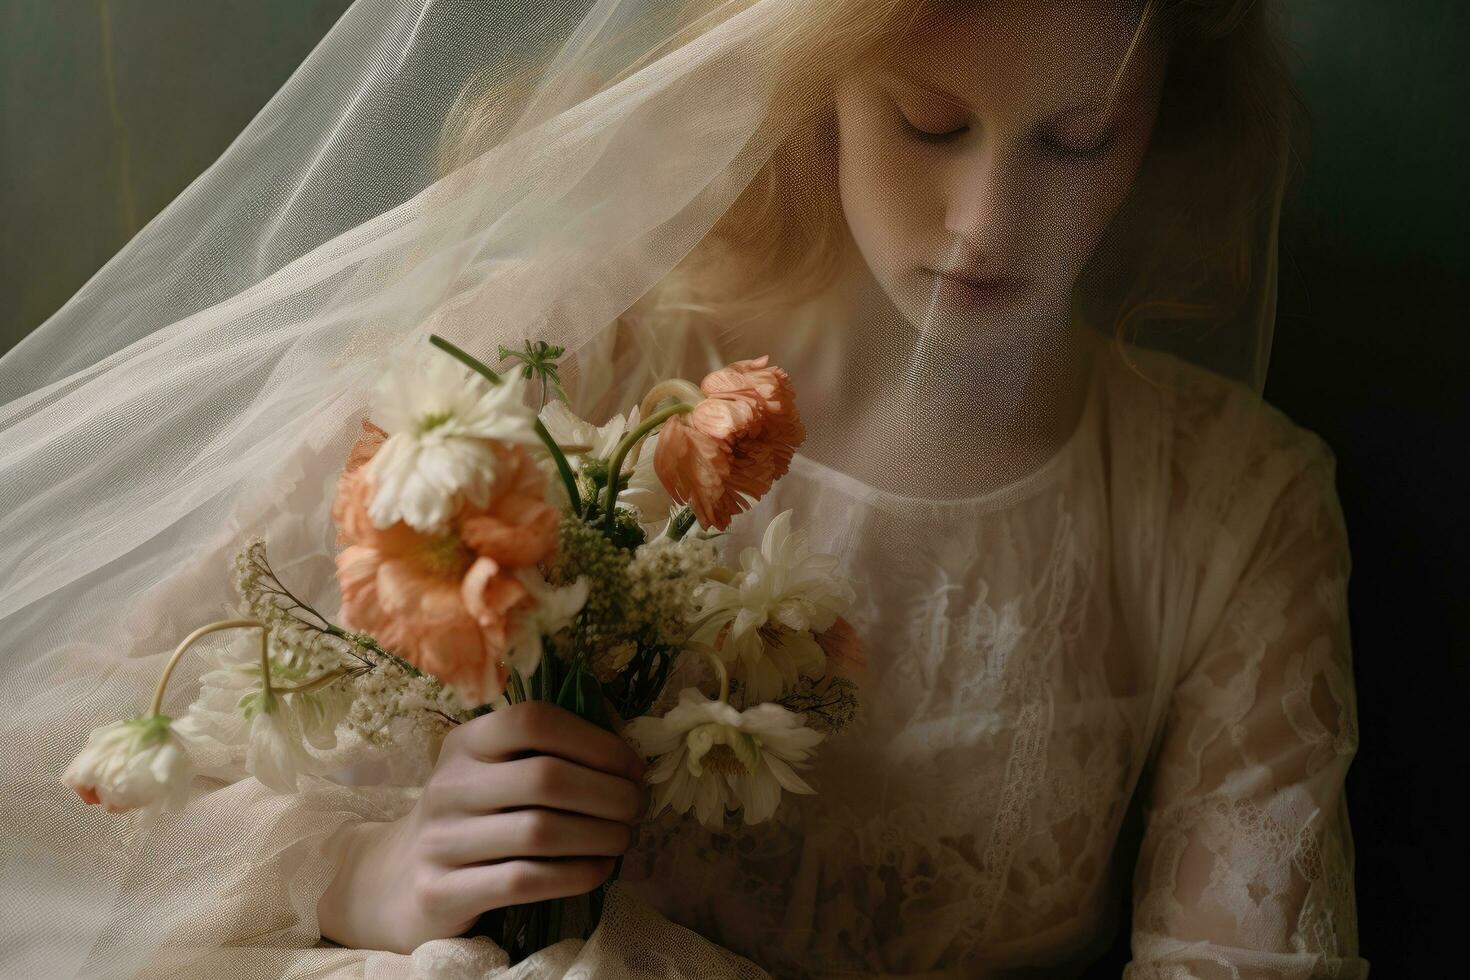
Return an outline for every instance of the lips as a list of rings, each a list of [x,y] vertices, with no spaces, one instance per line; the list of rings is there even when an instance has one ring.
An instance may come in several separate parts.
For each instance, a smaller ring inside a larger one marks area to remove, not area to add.
[[[995,277],[981,277],[925,269],[927,273],[934,277],[936,298],[949,305],[971,308],[1014,302],[1028,286],[1023,280]]]
[[[947,280],[976,289],[1018,288],[1024,286],[1024,282],[1018,279],[1002,277],[987,276],[966,271],[947,272],[939,270],[927,269],[929,273],[939,279]]]

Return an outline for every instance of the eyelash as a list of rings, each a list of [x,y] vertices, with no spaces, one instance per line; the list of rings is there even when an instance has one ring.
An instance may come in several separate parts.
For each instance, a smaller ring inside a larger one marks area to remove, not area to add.
[[[943,133],[935,133],[921,129],[911,123],[901,112],[900,117],[906,129],[910,135],[921,142],[930,143],[945,143],[968,131],[969,127],[965,126]]]
[[[1056,142],[1044,137],[1038,137],[1038,141],[1045,152],[1056,158],[1070,160],[1095,160],[1104,156],[1112,143],[1114,134],[1110,133],[1101,142],[1092,147],[1080,150]],[[900,112],[903,123],[910,135],[921,142],[929,144],[941,144],[949,142],[970,129],[967,125],[944,133],[933,133],[916,127]]]
[[[1095,160],[1105,156],[1113,141],[1115,135],[1111,132],[1094,146],[1079,150],[1045,138],[1038,138],[1046,152],[1060,159],[1082,160]]]

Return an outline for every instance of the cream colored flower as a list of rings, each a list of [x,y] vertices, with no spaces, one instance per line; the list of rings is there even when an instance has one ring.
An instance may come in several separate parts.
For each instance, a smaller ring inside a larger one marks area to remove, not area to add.
[[[115,813],[141,809],[145,814],[182,806],[194,771],[192,763],[184,746],[174,732],[168,716],[155,714],[113,723],[93,730],[83,750],[62,774],[62,781],[89,804],[98,804]]]
[[[711,580],[699,587],[699,617],[707,619],[696,638],[718,648],[718,654],[743,686],[747,702],[775,700],[795,686],[801,676],[822,676],[827,658],[813,634],[828,630],[856,596],[850,581],[837,573],[838,560],[833,556],[810,551],[803,530],[792,531],[790,510],[775,517],[767,528],[760,548],[745,548],[740,555],[741,569],[727,582]]]
[[[518,374],[509,374],[496,386],[465,368],[447,354],[435,351],[426,363],[396,365],[380,379],[373,419],[389,436],[369,461],[365,472],[374,489],[368,512],[375,527],[386,528],[400,520],[424,534],[439,531],[455,511],[460,493],[479,507],[487,506],[497,472],[496,443],[538,445],[534,413],[524,402],[524,382]]]
[[[623,733],[645,757],[659,757],[645,779],[655,787],[653,818],[667,808],[682,814],[694,808],[699,822],[715,830],[723,827],[726,810],[742,809],[745,824],[761,823],[775,815],[782,789],[806,795],[816,792],[793,770],[810,766],[805,761],[825,735],[804,726],[803,717],[776,704],[762,704],[741,712],[729,704],[708,698],[694,687],[681,690],[679,703],[662,718],[645,716],[632,720]]]
[[[643,523],[652,523],[665,518],[675,503],[657,474],[654,464],[657,449],[658,433],[654,432],[643,440],[639,456],[629,475],[627,486],[619,495],[619,502],[635,507],[642,517]]]
[[[301,718],[290,710],[279,710],[283,698],[276,697],[276,711],[263,707],[252,715],[245,760],[246,770],[266,786],[279,792],[287,793],[297,791],[299,776],[322,770],[322,765],[304,748]]]
[[[562,400],[552,400],[541,410],[540,418],[555,442],[567,452],[573,468],[577,469],[581,458],[608,459],[628,428],[626,418],[620,413],[600,427],[579,417]]]
[[[579,470],[585,458],[609,462],[620,440],[639,423],[637,408],[628,416],[617,414],[600,427],[579,417],[560,401],[552,401],[541,411],[541,420],[559,446],[573,448],[568,457],[572,469]],[[639,455],[628,475],[628,483],[618,497],[620,503],[637,508],[645,523],[660,519],[668,510],[672,501],[659,479],[653,463],[657,437],[656,433],[644,438]],[[541,454],[542,464],[550,477],[549,485],[559,490],[555,468],[548,454]]]
[[[327,670],[293,666],[274,654],[271,661],[272,691],[267,696],[261,671],[259,637],[246,634],[233,640],[222,652],[208,654],[215,667],[200,678],[200,695],[173,727],[186,744],[215,744],[244,749],[246,771],[278,792],[295,792],[300,774],[322,771],[323,764],[307,750],[306,745],[325,750],[336,747],[336,730],[351,705],[352,693],[345,678],[309,692],[284,693],[275,689],[304,685],[323,675]]]

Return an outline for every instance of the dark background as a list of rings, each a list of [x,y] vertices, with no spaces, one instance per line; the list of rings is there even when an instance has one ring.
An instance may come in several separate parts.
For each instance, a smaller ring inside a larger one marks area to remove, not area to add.
[[[1314,119],[1309,165],[1284,221],[1281,297],[1267,397],[1300,424],[1320,434],[1337,453],[1338,486],[1356,558],[1350,598],[1362,743],[1347,782],[1357,865],[1361,949],[1379,978],[1457,975],[1437,954],[1459,944],[1464,817],[1448,802],[1461,785],[1467,643],[1467,437],[1470,433],[1470,208],[1464,188],[1470,142],[1470,73],[1456,64],[1470,48],[1470,6],[1462,0],[1282,0],[1292,60]],[[39,324],[226,147],[347,6],[346,0],[153,0],[77,2],[0,0],[0,306],[0,352]],[[1116,977],[1127,957],[1127,930],[1090,976]]]

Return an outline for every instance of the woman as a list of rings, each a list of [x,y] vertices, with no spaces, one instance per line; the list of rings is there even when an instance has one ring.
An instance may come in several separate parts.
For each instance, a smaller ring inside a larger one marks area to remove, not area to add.
[[[491,713],[398,787],[319,786],[300,799],[275,797],[223,767],[184,819],[117,865],[183,867],[247,815],[251,833],[184,876],[116,873],[123,904],[160,903],[168,928],[160,948],[120,940],[125,909],[95,904],[96,935],[75,962],[244,975],[490,973],[503,953],[458,935],[487,908],[592,888],[626,852],[618,903],[588,945],[562,944],[517,967],[524,975],[753,975],[729,950],[779,976],[1073,976],[1108,945],[1133,879],[1133,976],[1366,976],[1356,949],[1351,842],[1341,784],[1357,740],[1343,600],[1348,561],[1327,449],[1258,400],[1275,290],[1274,237],[1290,143],[1291,102],[1259,5],[1240,2],[895,4],[766,1],[704,8],[598,3],[574,27],[486,22],[485,36],[554,38],[561,46],[528,76],[491,57],[488,80],[453,80],[443,179],[382,217],[333,237],[342,201],[319,213],[308,190],[343,194],[332,175],[372,133],[373,117],[350,98],[258,233],[243,237],[260,283],[187,310],[154,296],[153,319],[173,325],[129,347],[213,335],[216,351],[256,355],[228,372],[240,426],[197,445],[239,499],[189,570],[207,574],[240,528],[264,525],[315,588],[327,591],[332,545],[319,504],[360,400],[342,393],[371,351],[429,323],[483,350],[525,335],[568,342],[567,386],[589,419],[628,407],[653,378],[768,352],[796,378],[809,437],[792,471],[755,509],[761,519],[793,507],[820,548],[838,555],[865,599],[852,620],[869,647],[862,726],[825,747],[804,797],[775,822],[720,836],[666,814],[628,841],[637,772],[609,745],[581,750],[565,783],[533,791],[516,779],[515,750],[537,746],[522,712]],[[372,37],[376,72],[454,62],[443,12],[358,5],[318,51]],[[135,639],[188,629],[181,582],[148,564],[155,535],[123,558],[159,583],[128,626]],[[294,396],[253,371],[280,370],[280,336],[338,371]],[[39,661],[33,680],[118,670],[104,650],[81,662],[75,648]],[[28,395],[14,415],[59,409],[80,376]],[[328,407],[302,439],[274,435],[308,405]],[[55,593],[38,586],[6,621],[46,635],[27,615]],[[519,837],[512,809],[551,813],[538,840]],[[252,455],[286,463],[257,485],[236,463]],[[320,936],[357,949],[306,949]],[[214,892],[231,899],[199,921]],[[737,522],[731,548],[754,543]],[[218,445],[246,450],[213,463]]]

